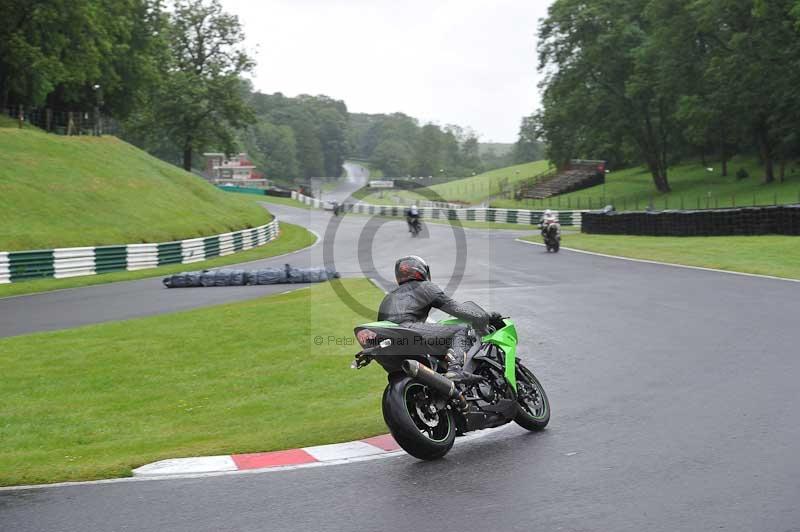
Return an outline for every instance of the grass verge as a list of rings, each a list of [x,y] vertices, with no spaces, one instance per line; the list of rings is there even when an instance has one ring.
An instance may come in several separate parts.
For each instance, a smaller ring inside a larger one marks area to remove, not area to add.
[[[191,311],[10,338],[0,340],[0,365],[3,369],[3,400],[0,404],[0,486],[128,476],[133,467],[164,458],[265,451],[357,439],[386,431],[380,412],[380,394],[385,384],[385,374],[375,365],[357,372],[349,369],[350,358],[357,350],[351,342],[353,326],[364,321],[340,301],[329,282],[285,294]],[[383,294],[366,279],[339,280],[352,296],[368,306],[377,308]],[[315,335],[324,339],[323,345],[314,345]]]
[[[800,237],[769,235],[760,236],[670,237],[574,234],[565,236],[562,245],[567,247],[618,256],[658,261],[662,262],[773,276],[800,280]],[[524,240],[541,243],[540,235],[531,235]]]
[[[60,136],[30,129],[0,128],[0,228],[0,251],[8,251],[125,244],[141,242],[163,242],[212,235],[261,225],[269,221],[269,214],[248,198],[223,192],[198,177],[157,159],[131,145],[111,136]]]
[[[493,170],[477,175],[431,186],[424,189],[422,193],[418,193],[413,190],[395,189],[378,189],[374,191],[365,186],[353,195],[366,202],[376,204],[388,204],[398,201],[430,200],[437,201],[450,201],[468,203],[477,203],[502,192],[504,185],[510,186],[515,183],[547,171],[550,164],[546,161],[537,161]],[[391,200],[387,201],[386,196]]]
[[[275,204],[282,205],[304,209],[312,211],[313,207],[302,203],[294,199],[290,198],[281,197],[273,196],[255,196],[257,202],[261,203],[270,204]]]
[[[315,242],[315,236],[304,228],[292,224],[280,223],[281,233],[277,239],[263,246],[235,254],[222,257],[216,257],[205,261],[189,264],[179,264],[163,266],[151,269],[132,271],[124,271],[64,279],[45,279],[0,285],[0,298],[12,296],[51,291],[60,289],[73,288],[162,276],[185,271],[218,267],[267,258],[298,250],[311,245]]]

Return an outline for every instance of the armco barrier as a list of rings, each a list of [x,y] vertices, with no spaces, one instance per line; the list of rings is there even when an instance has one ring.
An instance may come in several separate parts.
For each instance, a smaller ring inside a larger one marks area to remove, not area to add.
[[[705,210],[641,212],[587,212],[583,214],[582,231],[586,233],[655,236],[722,236],[771,234],[790,235],[800,235],[800,204],[792,205]]]
[[[419,213],[423,219],[428,218],[433,219],[507,223],[523,225],[538,225],[541,220],[544,210],[535,211],[518,209],[480,208],[469,207],[465,208],[419,207]],[[344,203],[344,211],[361,214],[400,217],[405,216],[406,207],[401,206],[376,205],[365,203]],[[555,211],[562,225],[581,227],[583,211]],[[317,208],[324,208],[327,203],[292,191],[292,198],[302,203]]]
[[[47,250],[0,252],[0,284],[40,278],[64,278],[127,270],[132,271],[151,268],[166,264],[193,263],[217,256],[224,256],[263,245],[277,237],[279,229],[279,222],[275,219],[269,223],[259,227],[208,237],[169,242],[96,247],[62,248]]]

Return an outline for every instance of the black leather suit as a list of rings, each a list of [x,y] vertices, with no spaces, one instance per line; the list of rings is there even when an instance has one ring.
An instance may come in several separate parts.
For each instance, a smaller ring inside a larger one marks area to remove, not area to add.
[[[431,308],[437,308],[451,315],[480,327],[487,322],[489,315],[484,312],[479,313],[478,308],[460,304],[448,296],[435,284],[429,281],[408,281],[386,295],[379,308],[378,320],[387,320],[415,330],[424,336],[450,339],[450,345],[458,358],[462,358],[470,346],[467,333],[468,325],[444,325],[425,323]]]

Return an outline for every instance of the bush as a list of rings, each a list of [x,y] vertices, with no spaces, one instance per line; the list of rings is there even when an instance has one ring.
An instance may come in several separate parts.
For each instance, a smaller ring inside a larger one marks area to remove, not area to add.
[[[743,168],[740,168],[736,173],[736,178],[740,180],[744,179],[749,177],[749,173]]]

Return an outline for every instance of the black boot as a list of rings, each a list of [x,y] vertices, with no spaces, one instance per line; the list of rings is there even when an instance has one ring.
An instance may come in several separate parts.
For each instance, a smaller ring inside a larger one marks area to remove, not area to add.
[[[445,377],[455,382],[467,383],[480,381],[481,377],[463,370],[463,366],[466,356],[465,352],[459,355],[450,348],[445,356],[448,367]]]

